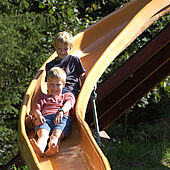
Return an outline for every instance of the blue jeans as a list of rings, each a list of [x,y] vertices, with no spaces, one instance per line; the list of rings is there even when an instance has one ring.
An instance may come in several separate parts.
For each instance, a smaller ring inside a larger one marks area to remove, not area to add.
[[[50,133],[51,134],[53,130],[59,129],[60,130],[63,132],[64,132],[64,136],[66,137],[70,134],[72,126],[72,122],[69,116],[63,116],[62,121],[62,122],[56,125],[53,123],[55,122],[53,122],[56,115],[57,114],[54,114],[50,115],[44,116],[46,121],[45,123],[38,126],[35,126],[35,130],[36,132],[40,129],[47,129]]]

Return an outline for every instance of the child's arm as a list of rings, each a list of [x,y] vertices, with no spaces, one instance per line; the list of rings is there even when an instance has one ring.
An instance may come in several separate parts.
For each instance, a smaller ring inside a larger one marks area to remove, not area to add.
[[[42,117],[42,113],[37,109],[36,108],[34,115],[40,124],[44,124],[45,123],[45,119],[43,115]]]
[[[62,122],[63,114],[69,111],[70,111],[71,107],[72,109],[72,103],[71,105],[70,101],[67,101],[63,106],[62,108],[58,109],[56,116],[54,120],[54,124],[56,125]]]
[[[82,87],[85,80],[85,73],[82,73],[80,76],[80,87]]]

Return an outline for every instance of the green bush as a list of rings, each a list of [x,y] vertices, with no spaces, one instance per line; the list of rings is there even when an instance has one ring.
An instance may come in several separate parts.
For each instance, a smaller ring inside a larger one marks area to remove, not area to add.
[[[0,100],[0,109],[1,107],[0,114],[3,115],[7,115],[12,114],[14,117],[18,115],[23,96],[31,80],[41,65],[47,57],[48,51],[48,37],[44,33],[46,30],[46,19],[38,14],[33,13],[29,14],[23,14],[15,16],[0,16],[0,55],[1,53],[0,62],[0,70],[1,86],[0,91],[1,95]]]

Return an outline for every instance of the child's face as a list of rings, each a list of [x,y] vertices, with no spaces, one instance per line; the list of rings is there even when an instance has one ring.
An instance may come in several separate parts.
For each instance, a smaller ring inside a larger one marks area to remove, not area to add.
[[[62,59],[66,57],[71,49],[71,47],[70,47],[66,44],[59,42],[57,45],[56,51],[58,55],[58,57]]]
[[[56,78],[51,78],[53,79],[50,78],[48,79],[47,80],[47,84],[48,94],[54,96],[58,95],[56,96],[58,96],[62,94],[62,90],[65,84],[61,81],[60,81]]]

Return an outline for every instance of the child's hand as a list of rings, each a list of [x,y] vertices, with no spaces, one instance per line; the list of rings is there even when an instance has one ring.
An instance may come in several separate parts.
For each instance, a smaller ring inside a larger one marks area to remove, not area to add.
[[[28,115],[25,119],[25,122],[26,128],[32,130],[30,129],[34,129],[33,128],[32,115]]]
[[[39,121],[42,125],[43,124],[45,123],[45,117],[41,115]]]
[[[41,124],[39,121],[39,120],[36,119],[34,115],[32,118],[32,122],[34,126],[37,125],[37,126]]]
[[[60,113],[59,111],[54,119],[54,124],[56,125],[62,122],[63,115],[63,111],[60,111]]]
[[[40,124],[44,124],[46,121],[44,117],[45,116],[39,115],[38,118],[38,120]]]
[[[46,121],[44,117],[43,115],[42,117],[42,113],[38,110],[36,110],[35,115],[35,116],[37,120],[35,121],[35,125],[37,125],[44,124]]]

